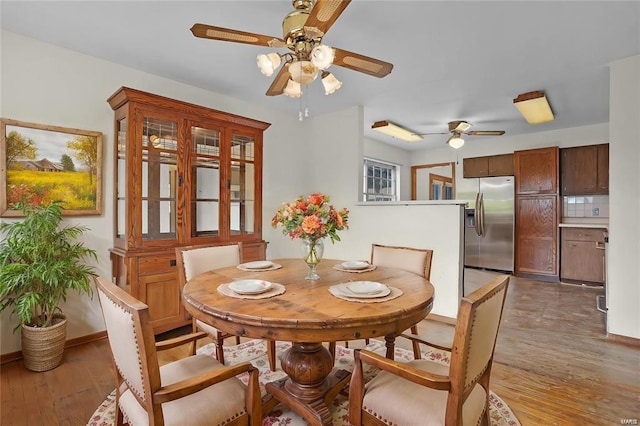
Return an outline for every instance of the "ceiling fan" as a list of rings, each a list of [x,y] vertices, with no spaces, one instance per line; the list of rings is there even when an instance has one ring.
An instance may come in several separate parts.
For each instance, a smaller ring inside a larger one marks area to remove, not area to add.
[[[446,142],[448,144],[456,150],[464,145],[464,139],[462,139],[462,135],[478,136],[500,136],[506,133],[502,130],[471,131],[467,131],[471,128],[472,124],[462,120],[456,120],[448,123],[449,132],[423,133],[419,135],[425,135],[446,134],[451,133],[451,135]]]
[[[258,66],[264,75],[271,76],[275,70],[284,61],[283,65],[266,92],[268,96],[284,94],[290,97],[300,97],[302,93],[301,86],[313,82],[320,72],[326,95],[334,93],[343,84],[326,70],[332,64],[381,78],[389,74],[393,68],[393,64],[359,54],[336,48],[332,48],[322,44],[322,38],[349,4],[351,0],[292,0],[294,10],[284,17],[282,24],[283,34],[281,38],[229,29],[198,23],[194,24],[191,31],[196,37],[276,48],[287,48],[291,52],[262,54],[257,57]]]

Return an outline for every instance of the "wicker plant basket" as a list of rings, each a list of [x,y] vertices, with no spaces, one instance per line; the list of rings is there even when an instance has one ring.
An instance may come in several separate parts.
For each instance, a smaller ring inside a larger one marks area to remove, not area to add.
[[[36,372],[41,372],[53,369],[61,363],[66,340],[67,320],[63,315],[56,315],[54,318],[54,325],[44,328],[34,327],[23,325],[21,330],[22,354],[25,367],[29,370]]]

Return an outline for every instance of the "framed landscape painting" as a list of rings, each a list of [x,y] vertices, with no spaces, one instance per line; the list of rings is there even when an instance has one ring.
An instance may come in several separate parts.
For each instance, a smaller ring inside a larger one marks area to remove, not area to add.
[[[16,203],[39,204],[55,201],[63,201],[63,215],[100,215],[102,211],[102,133],[98,132],[23,122],[15,120],[0,118],[1,131],[0,150],[0,216],[22,216],[22,212],[16,208]]]

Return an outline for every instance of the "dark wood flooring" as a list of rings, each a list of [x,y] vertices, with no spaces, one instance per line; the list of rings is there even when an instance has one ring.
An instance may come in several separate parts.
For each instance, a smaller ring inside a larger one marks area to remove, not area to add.
[[[606,340],[603,315],[595,310],[595,295],[604,293],[602,289],[542,282],[513,278],[510,284],[503,321],[497,345],[490,386],[512,409],[523,425],[613,425],[629,419],[640,419],[640,348]],[[85,425],[96,408],[115,387],[108,341],[102,340],[66,349],[62,365],[51,371],[40,373],[28,372],[19,360],[0,366],[0,425],[74,425]],[[493,272],[465,270],[465,293],[490,280]],[[437,332],[437,327],[427,320],[420,324],[421,332]],[[162,363],[181,355],[175,352],[163,355]]]

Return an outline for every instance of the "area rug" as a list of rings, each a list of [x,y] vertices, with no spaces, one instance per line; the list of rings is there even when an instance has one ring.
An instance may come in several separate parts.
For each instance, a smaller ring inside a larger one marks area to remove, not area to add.
[[[266,343],[261,340],[252,340],[236,346],[224,346],[226,364],[231,365],[249,361],[260,370],[260,386],[263,393],[265,383],[286,377],[278,362],[276,371],[270,371],[266,355]],[[490,417],[492,426],[520,426],[519,422],[514,414],[504,401],[490,391]],[[263,420],[263,426],[303,426],[307,425],[306,421],[283,405],[277,405],[273,411],[267,414]],[[110,426],[115,424],[115,389],[96,410],[87,424],[89,426]],[[334,426],[348,426],[348,401],[346,396],[338,395],[330,407]],[[353,350],[337,345],[335,366],[341,369],[352,371],[353,365]],[[444,364],[449,364],[449,352],[426,348],[423,352],[423,358]],[[366,349],[384,355],[386,351],[384,342],[372,339]],[[413,352],[396,347],[395,352],[395,359],[399,361],[411,361],[413,357]],[[197,352],[215,357],[215,347],[213,343],[200,348]],[[277,341],[277,354],[281,353],[288,348],[290,344]],[[372,378],[378,370],[371,367],[365,371],[366,380]],[[246,383],[247,375],[238,377]]]

